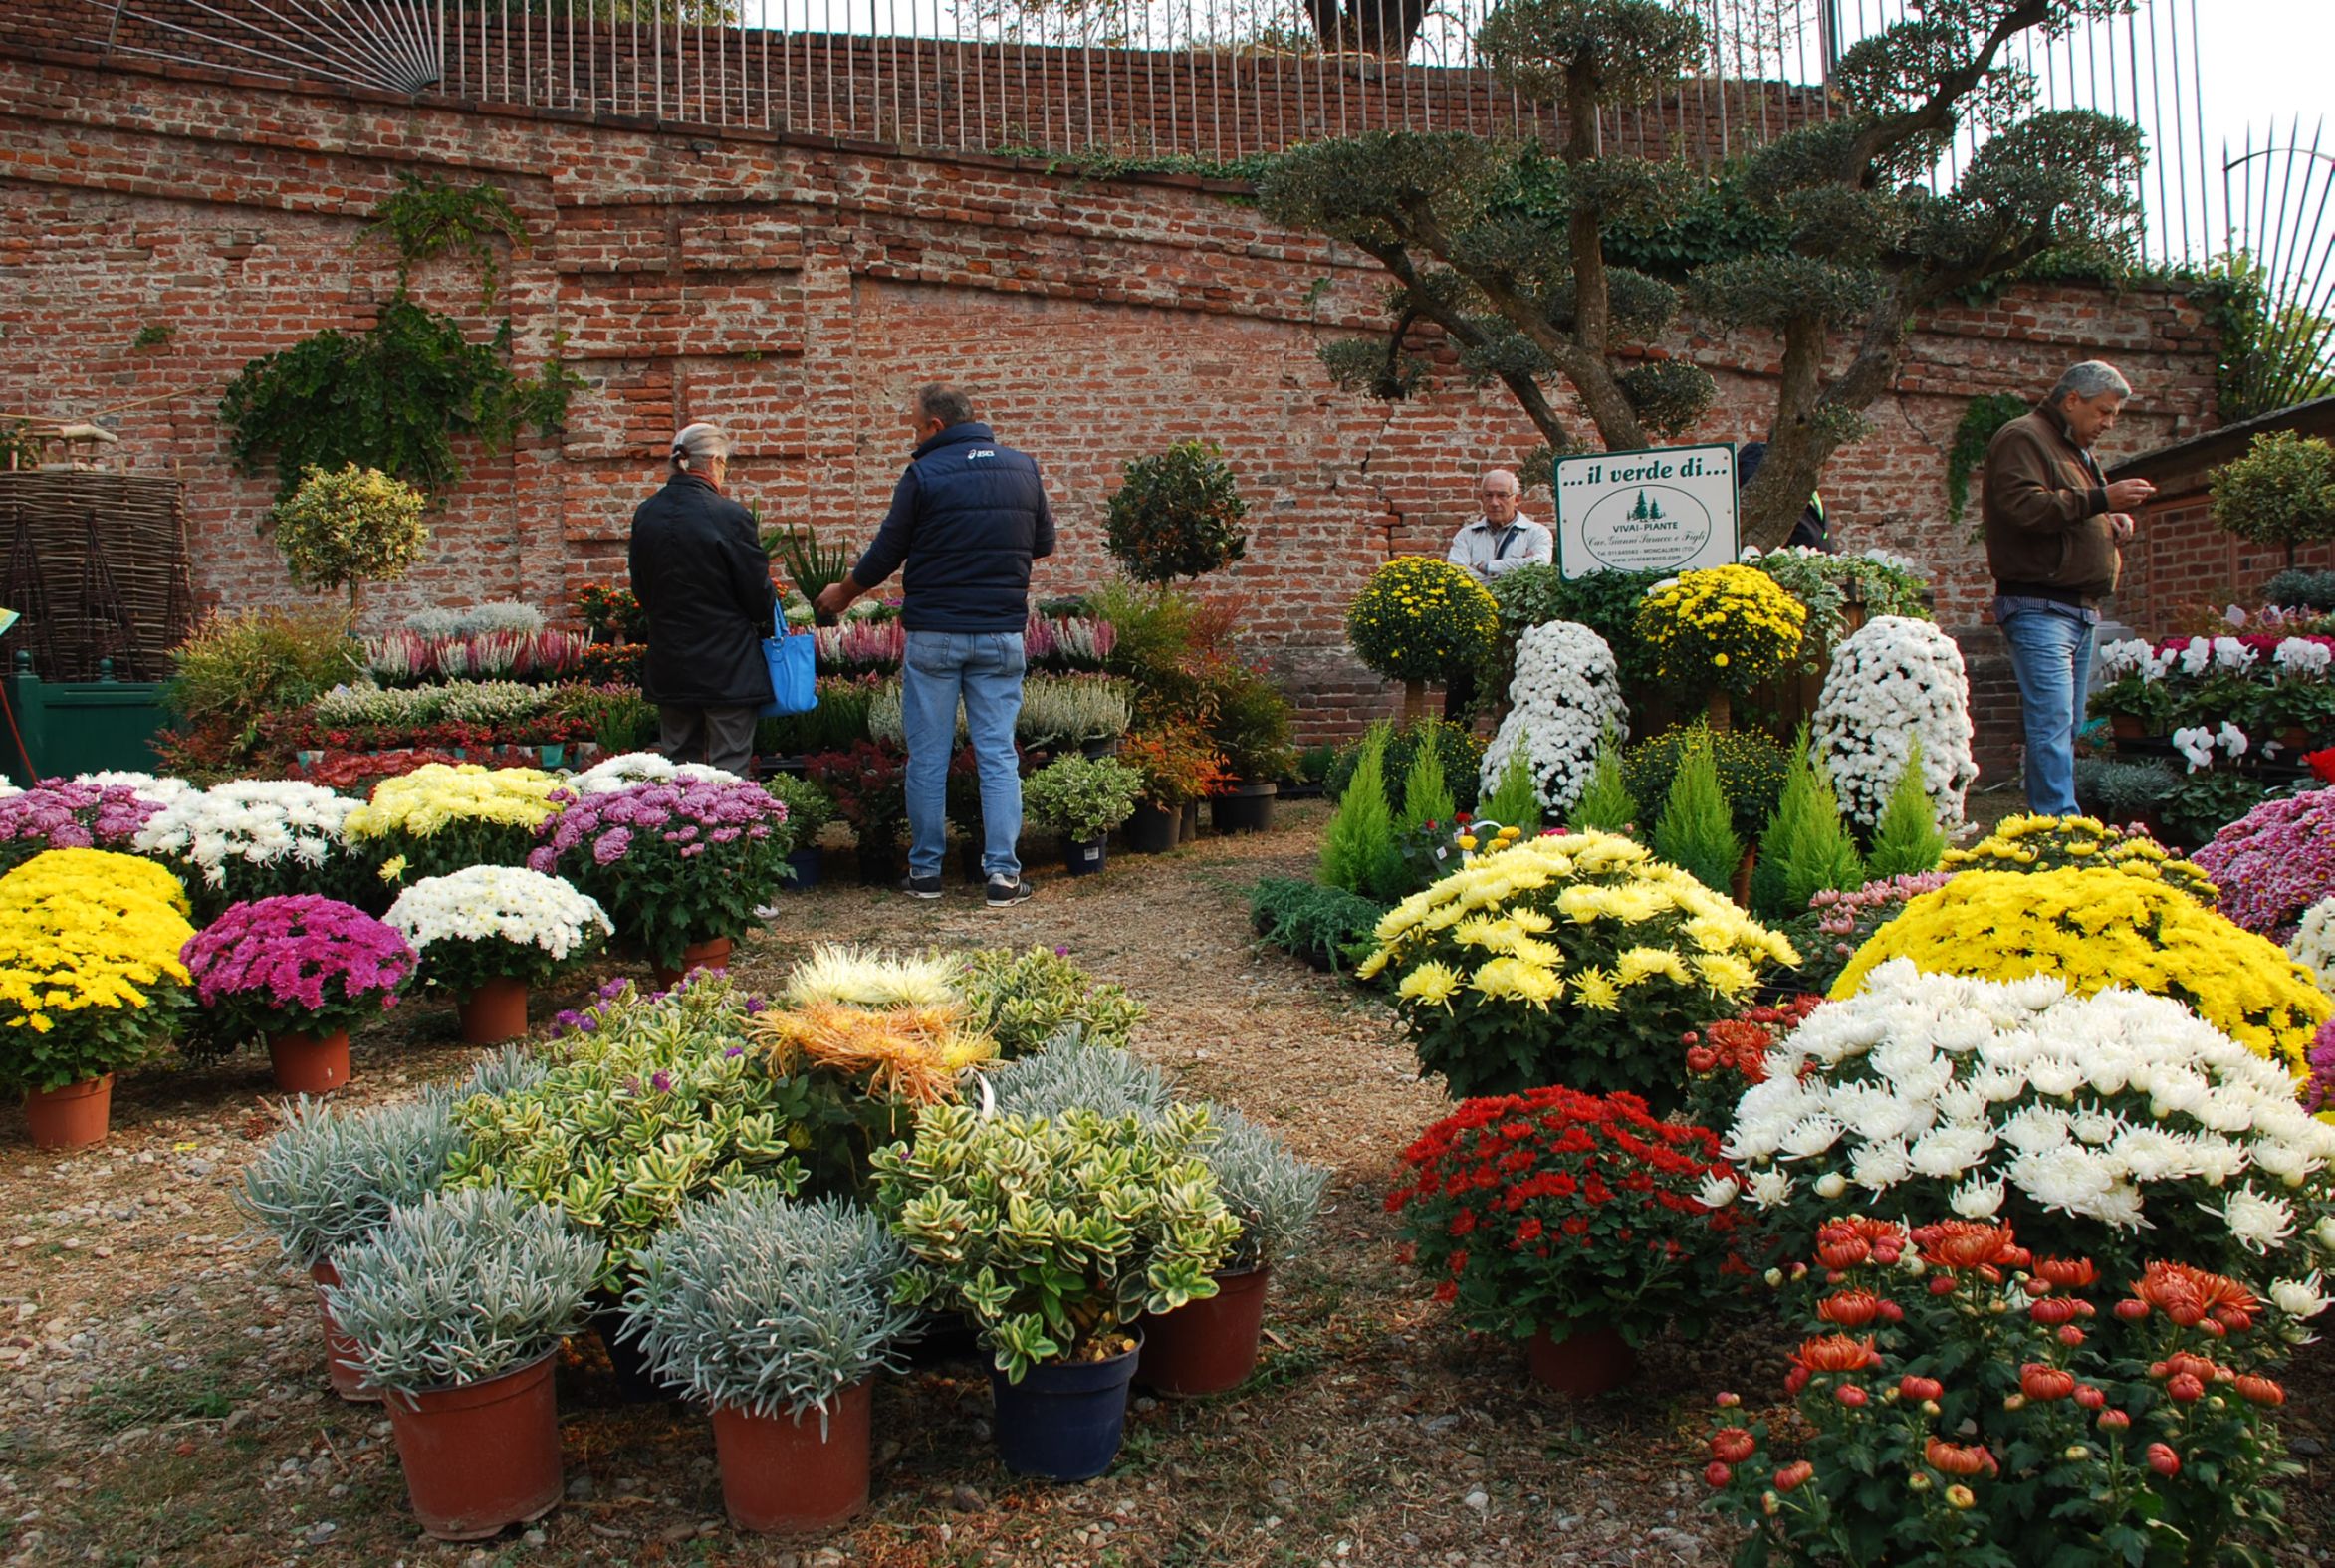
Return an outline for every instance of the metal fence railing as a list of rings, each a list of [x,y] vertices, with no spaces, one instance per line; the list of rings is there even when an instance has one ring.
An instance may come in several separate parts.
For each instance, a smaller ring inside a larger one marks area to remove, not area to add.
[[[697,124],[751,126],[917,148],[1188,155],[1220,162],[1309,139],[1385,126],[1546,136],[1555,128],[1550,111],[1504,90],[1482,66],[1471,41],[1496,0],[12,0],[12,7],[71,11],[85,44],[126,57],[208,64],[279,80],[310,79],[467,100]],[[1827,87],[1845,50],[1919,12],[1918,0],[1680,0],[1702,14],[1711,40],[1708,65],[1637,108],[1600,119],[1607,145],[1719,160],[1837,108]],[[2196,259],[2222,246],[2227,219],[2199,102],[2198,0],[2138,0],[2133,10],[2048,41],[2021,37],[2007,63],[2032,74],[2049,108],[2090,108],[2138,121],[2151,151],[2142,194],[2151,260]],[[1935,175],[1947,184],[1985,132],[1966,125]]]

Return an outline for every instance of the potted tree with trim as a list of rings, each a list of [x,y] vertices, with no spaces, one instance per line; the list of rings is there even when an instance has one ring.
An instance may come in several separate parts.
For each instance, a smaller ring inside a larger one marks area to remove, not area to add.
[[[1121,483],[1106,505],[1106,549],[1133,579],[1159,585],[1216,570],[1243,558],[1248,537],[1240,526],[1248,508],[1238,493],[1234,474],[1215,444],[1188,440],[1157,454],[1124,463]]]
[[[308,464],[297,489],[274,505],[260,526],[261,534],[272,534],[294,584],[322,591],[347,588],[352,621],[359,606],[364,582],[396,580],[418,560],[429,535],[421,520],[428,500],[420,490],[383,472],[351,461],[336,472]]]
[[[1262,671],[1230,661],[1210,681],[1208,695],[1213,715],[1208,724],[1210,741],[1223,756],[1230,781],[1212,797],[1211,816],[1217,831],[1224,833],[1265,831],[1271,829],[1279,779],[1294,765],[1289,704]]]
[[[1077,1108],[1052,1118],[983,1117],[964,1105],[940,1104],[918,1110],[913,1139],[874,1152],[875,1204],[914,1256],[897,1284],[904,1304],[961,1309],[993,1357],[992,1385],[1001,1457],[1017,1473],[1079,1481],[1103,1473],[1115,1457],[1140,1341],[1136,1320],[1215,1293],[1213,1274],[1231,1253],[1240,1232],[1207,1165],[1189,1151],[1209,1130],[1205,1111],[1177,1107],[1154,1127],[1131,1114],[1111,1120]]]
[[[1239,1387],[1257,1367],[1266,1295],[1275,1267],[1297,1253],[1307,1241],[1330,1173],[1295,1157],[1278,1138],[1237,1112],[1207,1104],[1214,1136],[1194,1149],[1216,1178],[1225,1203],[1239,1224],[1240,1233],[1226,1261],[1215,1271],[1216,1294],[1146,1320],[1136,1380],[1160,1393],[1207,1396]]]
[[[894,1349],[914,1331],[919,1314],[892,1299],[892,1282],[908,1254],[875,1216],[843,1199],[795,1203],[777,1188],[762,1185],[693,1204],[637,1256],[638,1281],[625,1295],[626,1337],[639,1340],[650,1371],[710,1406],[727,1513],[735,1527],[762,1532],[813,1531],[838,1525],[862,1509],[869,1493],[871,1389],[875,1372],[900,1370]]]
[[[2292,430],[2254,435],[2245,454],[2213,471],[2208,479],[2214,519],[2222,527],[2251,542],[2284,546],[2286,565],[2293,566],[2295,544],[2335,537],[2335,445],[2322,437],[2306,436]]]
[[[493,1045],[526,1033],[529,990],[598,953],[613,928],[601,906],[559,878],[516,867],[479,864],[445,876],[425,878],[402,892],[385,917],[419,954],[418,974],[423,984],[457,998],[465,1042]]]
[[[181,953],[213,1030],[230,1045],[246,1038],[266,1035],[277,1086],[287,1092],[322,1095],[346,1086],[350,1074],[349,1028],[394,1007],[416,964],[416,954],[397,931],[350,904],[314,895],[288,895],[234,904],[187,943]]]
[[[599,1266],[602,1247],[569,1228],[559,1210],[533,1204],[497,1188],[434,1194],[393,1212],[369,1237],[339,1252],[340,1284],[325,1287],[326,1306],[356,1347],[369,1381],[383,1393],[414,1511],[427,1533],[441,1540],[477,1540],[545,1515],[562,1500],[563,1473],[552,1360],[561,1340],[581,1327],[584,1299]]]
[[[1074,755],[1056,759],[1022,782],[1024,805],[1031,821],[1061,836],[1066,868],[1071,876],[1095,874],[1105,868],[1107,835],[1131,816],[1143,778],[1135,769],[1113,759],[1088,759]]]
[[[284,1254],[310,1275],[316,1286],[332,1386],[343,1399],[378,1402],[380,1391],[367,1385],[354,1343],[337,1326],[323,1289],[341,1282],[333,1259],[340,1250],[370,1235],[398,1206],[417,1202],[439,1188],[447,1161],[464,1140],[440,1095],[416,1102],[383,1107],[360,1116],[338,1114],[323,1102],[305,1097],[284,1107],[285,1125],[247,1168],[234,1196],[237,1207],[276,1239]]]

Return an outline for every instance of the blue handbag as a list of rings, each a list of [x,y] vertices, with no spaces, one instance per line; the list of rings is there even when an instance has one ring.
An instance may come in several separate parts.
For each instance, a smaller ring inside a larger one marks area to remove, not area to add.
[[[810,631],[787,632],[783,610],[774,610],[774,635],[761,641],[772,689],[772,700],[760,710],[763,718],[808,712],[817,707],[815,638]]]

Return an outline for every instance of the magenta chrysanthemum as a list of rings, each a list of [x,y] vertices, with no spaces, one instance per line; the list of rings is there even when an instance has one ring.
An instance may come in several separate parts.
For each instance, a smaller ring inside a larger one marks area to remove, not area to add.
[[[182,952],[200,1004],[260,1030],[339,1028],[394,1005],[417,960],[413,950],[395,929],[348,904],[314,895],[289,895],[230,905],[220,918],[188,941]]]
[[[2219,911],[2245,928],[2283,943],[2289,939],[2306,909],[2335,892],[2335,790],[2316,790],[2296,796],[2266,801],[2223,829],[2192,858],[2220,887]]]

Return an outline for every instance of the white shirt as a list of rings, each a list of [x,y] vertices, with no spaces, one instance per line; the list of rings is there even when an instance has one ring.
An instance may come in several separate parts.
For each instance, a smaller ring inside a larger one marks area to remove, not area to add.
[[[1446,560],[1466,569],[1485,584],[1518,566],[1530,563],[1548,564],[1553,561],[1553,540],[1549,529],[1518,514],[1513,523],[1502,529],[1481,518],[1456,533]]]

